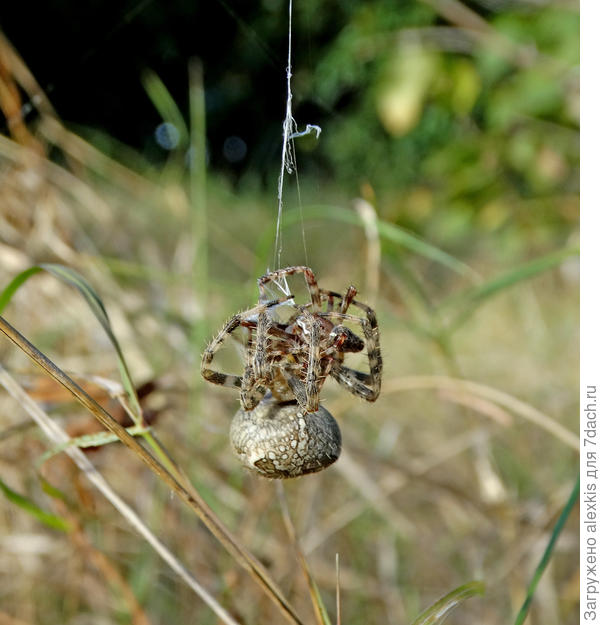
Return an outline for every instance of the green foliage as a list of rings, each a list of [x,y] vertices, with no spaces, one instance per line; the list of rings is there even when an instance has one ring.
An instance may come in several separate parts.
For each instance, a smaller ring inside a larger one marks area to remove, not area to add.
[[[527,592],[526,598],[515,620],[514,625],[522,625],[527,617],[537,586],[551,558],[558,539],[570,515],[578,500],[580,488],[580,477],[578,475],[569,498],[562,511],[561,514],[554,527],[552,533],[539,564],[535,571]]]
[[[6,499],[49,528],[59,530],[64,532],[68,532],[70,528],[70,524],[64,519],[58,516],[48,512],[42,509],[29,499],[13,490],[0,479],[0,491],[5,495]]]
[[[577,190],[578,136],[578,107],[576,77],[578,58],[578,12],[554,7],[506,8],[489,18],[488,26],[475,38],[461,30],[462,22],[436,21],[433,9],[410,1],[401,6],[383,1],[349,8],[342,29],[315,58],[310,84],[304,72],[300,97],[312,98],[331,111],[343,111],[322,123],[324,130],[320,148],[338,182],[356,188],[357,183],[368,182],[387,206],[397,205],[392,218],[403,225],[412,222],[414,227],[440,241],[453,238],[451,222],[462,219],[466,229],[522,228],[529,209],[524,202],[533,197],[567,196]],[[415,214],[409,198],[413,189],[428,189],[432,195],[427,213]],[[560,241],[560,228],[571,219],[566,211],[554,215],[549,224]]]
[[[447,594],[426,610],[411,624],[414,625],[441,625],[451,610],[465,600],[476,595],[484,595],[485,586],[480,582],[472,582],[463,585]]]
[[[19,288],[32,276],[44,270],[78,290],[99,322],[117,353],[122,382],[134,409],[134,414],[141,419],[141,412],[134,386],[125,358],[118,341],[113,332],[107,312],[101,299],[91,285],[77,272],[71,268],[62,265],[45,263],[25,270],[16,276],[0,293],[0,314]]]

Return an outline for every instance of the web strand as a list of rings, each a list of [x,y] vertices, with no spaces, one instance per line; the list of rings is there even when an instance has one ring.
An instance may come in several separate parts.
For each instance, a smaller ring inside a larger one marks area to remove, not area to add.
[[[281,259],[283,248],[282,221],[283,205],[283,189],[285,174],[295,173],[299,207],[302,212],[300,188],[298,177],[294,139],[314,133],[318,139],[322,129],[318,125],[307,124],[304,130],[299,132],[295,121],[292,115],[292,100],[293,96],[291,87],[292,67],[291,57],[292,53],[292,22],[293,0],[289,0],[288,9],[288,51],[286,71],[287,91],[285,118],[283,124],[283,137],[281,157],[281,166],[278,181],[278,191],[277,195],[278,211],[275,243],[273,257],[273,269],[281,268]],[[308,265],[308,259],[303,219],[301,214],[302,239],[304,250],[305,261]],[[279,286],[285,294],[289,294],[286,283]]]
[[[278,211],[274,257],[274,269],[281,268],[281,257],[283,245],[281,229],[283,202],[283,184],[286,170],[291,173],[294,169],[294,160],[293,148],[291,145],[291,138],[292,132],[295,127],[295,122],[292,116],[292,98],[291,81],[292,73],[291,56],[292,10],[293,0],[289,0],[288,11],[288,54],[286,71],[287,87],[286,112],[283,124],[283,139],[281,159],[281,167],[278,182]]]

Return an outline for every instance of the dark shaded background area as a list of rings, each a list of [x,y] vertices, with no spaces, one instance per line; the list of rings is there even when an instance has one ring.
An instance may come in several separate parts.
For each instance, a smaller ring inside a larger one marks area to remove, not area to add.
[[[133,147],[159,152],[153,138],[153,130],[161,120],[142,87],[141,74],[148,67],[160,76],[180,106],[185,110],[187,103],[187,64],[190,57],[199,57],[204,64],[207,96],[209,143],[220,146],[228,135],[240,135],[250,144],[270,145],[262,137],[279,135],[276,122],[283,114],[286,16],[279,11],[268,14],[260,4],[240,3],[234,8],[218,2],[200,4],[188,1],[162,2],[151,0],[76,3],[52,1],[29,4],[12,3],[0,11],[1,27],[21,54],[40,83],[47,91],[60,116],[68,122],[100,128]],[[261,16],[270,21],[259,35],[250,25]],[[219,163],[219,151],[211,150],[215,165]],[[236,60],[244,59],[243,65],[236,65]],[[240,23],[247,24],[243,33]]]
[[[278,158],[281,122],[285,101],[285,69],[287,54],[287,3],[275,1],[258,3],[239,3],[142,0],[127,3],[95,1],[80,3],[52,0],[48,2],[12,3],[0,9],[0,26],[21,54],[40,83],[47,91],[61,118],[70,123],[99,128],[128,144],[160,158],[161,153],[153,138],[153,131],[161,120],[142,87],[141,74],[148,68],[158,73],[183,111],[187,108],[187,61],[195,56],[202,60],[205,74],[210,155],[215,167],[230,167],[220,149],[228,136],[239,136],[249,145],[249,155],[240,168],[249,166],[260,171],[266,161]],[[303,32],[301,23],[294,26],[294,65],[299,68],[310,65],[313,54],[341,28],[345,12],[331,3],[324,3],[317,19]],[[314,103],[305,103],[297,112],[317,123],[327,113]]]
[[[294,6],[293,37],[294,117],[302,129],[307,123],[323,126],[322,138],[298,140],[301,176],[309,184],[338,184],[355,195],[369,188],[383,201],[379,209],[384,217],[458,250],[470,239],[472,227],[495,231],[530,228],[532,214],[548,229],[539,246],[563,242],[564,225],[577,219],[578,165],[578,17],[576,6],[564,1],[542,5],[528,1],[478,0],[468,3],[446,3],[428,0],[352,2],[305,0]],[[162,120],[141,83],[145,70],[157,73],[184,115],[188,116],[188,65],[191,58],[200,58],[204,69],[207,115],[207,146],[210,170],[224,172],[236,183],[249,178],[272,191],[280,158],[281,124],[284,115],[288,4],[286,0],[265,0],[256,3],[137,0],[129,3],[52,1],[4,5],[0,11],[0,26],[33,72],[66,123],[114,157],[121,158],[114,139],[140,150],[148,160],[160,166],[170,155],[157,144],[153,133]],[[238,160],[225,157],[224,148],[230,138],[240,138],[246,146]]]

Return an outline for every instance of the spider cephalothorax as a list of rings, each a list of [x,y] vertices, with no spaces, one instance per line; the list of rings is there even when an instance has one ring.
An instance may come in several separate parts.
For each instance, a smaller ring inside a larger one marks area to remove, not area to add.
[[[295,266],[270,272],[258,280],[260,296],[258,305],[232,317],[205,350],[202,363],[202,374],[207,380],[216,384],[239,388],[242,407],[247,411],[253,410],[269,391],[277,402],[295,401],[304,412],[311,413],[318,411],[320,391],[329,374],[347,390],[369,401],[376,401],[380,391],[382,364],[377,321],[374,311],[368,306],[355,300],[357,290],[351,285],[344,295],[319,288],[312,270],[303,266]],[[240,327],[246,330],[245,350],[246,364],[243,375],[222,374],[210,368],[214,355],[228,336]],[[304,274],[311,300],[309,304],[298,306],[291,295],[269,301],[266,285],[297,273]],[[343,365],[345,354],[361,352],[365,347],[368,356],[369,374]],[[361,330],[364,340],[347,326],[348,322]],[[359,314],[347,313],[351,306],[357,309]]]

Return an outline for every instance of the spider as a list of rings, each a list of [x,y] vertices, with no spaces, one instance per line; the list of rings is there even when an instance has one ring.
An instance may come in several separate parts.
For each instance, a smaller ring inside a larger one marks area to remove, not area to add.
[[[382,364],[378,325],[374,311],[368,306],[355,300],[357,290],[351,285],[344,295],[319,288],[313,271],[305,266],[294,266],[270,272],[258,279],[259,305],[233,316],[209,344],[203,355],[201,373],[206,380],[216,384],[239,389],[243,410],[252,411],[269,391],[278,403],[297,403],[304,413],[315,413],[319,408],[319,395],[326,378],[330,375],[346,390],[368,401],[374,402],[380,394]],[[243,375],[221,373],[210,368],[215,354],[229,336],[239,327],[246,329],[247,338],[245,345],[246,364]],[[296,305],[292,295],[268,301],[267,285],[294,274],[304,274],[311,302],[305,305]],[[345,353],[360,353],[366,347],[370,372],[365,373],[343,365]],[[345,326],[346,321],[360,327],[364,339]],[[355,315],[347,312],[351,305],[361,312]],[[278,312],[287,312],[290,316],[286,318]]]

